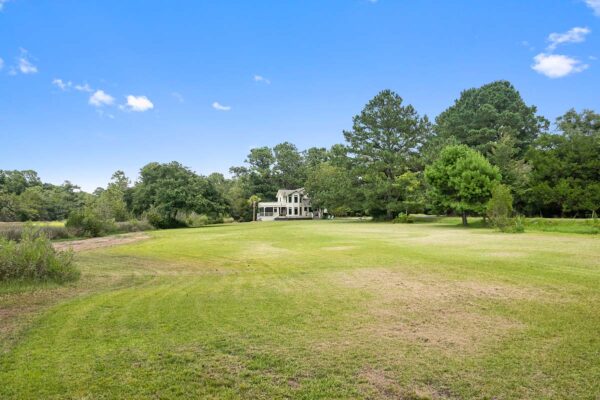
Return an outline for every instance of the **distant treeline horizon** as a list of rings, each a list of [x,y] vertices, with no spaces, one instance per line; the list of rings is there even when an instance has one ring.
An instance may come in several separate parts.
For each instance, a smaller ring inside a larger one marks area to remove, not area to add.
[[[252,218],[251,199],[273,200],[278,189],[306,188],[314,207],[325,207],[337,215],[369,215],[375,218],[392,219],[401,214],[416,213],[482,215],[495,186],[502,185],[509,190],[516,213],[528,216],[559,217],[587,217],[597,214],[600,208],[600,114],[590,110],[577,111],[570,109],[555,120],[556,131],[550,131],[550,121],[538,114],[536,106],[526,104],[512,84],[506,81],[498,81],[463,91],[453,104],[431,121],[390,89],[378,93],[353,120],[352,129],[343,132],[344,142],[328,147],[312,147],[301,151],[293,143],[284,142],[272,147],[265,146],[251,149],[243,165],[230,168],[231,178],[219,173],[201,175],[175,161],[168,163],[151,162],[141,168],[138,180],[134,183],[121,171],[116,171],[107,186],[86,194],[68,180],[62,185],[43,183],[35,171],[0,170],[0,221],[63,220],[74,212],[94,214],[100,218],[122,221],[134,218],[149,218],[156,227],[179,226],[190,214],[203,215],[216,222],[226,216],[245,222]]]

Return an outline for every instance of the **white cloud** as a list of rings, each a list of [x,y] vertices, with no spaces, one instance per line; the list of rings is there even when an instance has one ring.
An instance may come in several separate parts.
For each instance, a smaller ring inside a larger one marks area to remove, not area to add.
[[[218,102],[216,102],[216,101],[212,103],[212,107],[217,110],[222,111],[227,111],[231,110],[231,108],[230,106],[226,106],[222,105]]]
[[[89,93],[93,91],[93,89],[86,83],[84,84],[78,84],[74,86],[75,90],[83,92],[87,92]]]
[[[585,0],[586,3],[588,7],[589,7],[593,10],[595,15],[600,16],[600,0]]]
[[[52,81],[52,84],[56,86],[63,91],[65,91],[72,86],[72,82],[64,82],[62,79],[56,78]]]
[[[255,82],[261,82],[266,84],[270,84],[271,82],[270,80],[260,75],[254,75],[254,78],[253,78]]]
[[[586,27],[575,27],[564,33],[551,33],[548,37],[548,41],[551,43],[548,47],[549,50],[554,50],[559,45],[567,43],[579,43],[585,41],[586,36],[591,33],[590,29]]]
[[[126,105],[119,107],[122,109],[137,112],[143,112],[154,108],[154,104],[145,96],[139,96],[127,95],[127,101]]]
[[[114,102],[114,98],[102,90],[98,90],[92,94],[89,99],[89,104],[94,106],[96,107],[100,107],[106,105],[112,105]]]
[[[17,59],[18,63],[18,70],[23,74],[33,74],[38,72],[38,70],[36,66],[32,64],[30,60],[29,59],[27,50],[23,49],[21,49],[21,56]]]
[[[533,70],[550,78],[559,78],[583,71],[588,68],[588,64],[582,64],[579,60],[563,55],[540,53],[533,58],[535,62],[532,66]]]

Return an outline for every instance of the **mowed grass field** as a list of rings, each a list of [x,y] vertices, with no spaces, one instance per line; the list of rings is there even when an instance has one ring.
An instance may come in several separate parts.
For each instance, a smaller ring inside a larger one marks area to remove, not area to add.
[[[82,271],[81,281],[64,287],[0,285],[1,346],[0,361],[0,399],[212,398],[216,399],[331,398],[413,399],[478,398],[484,399],[565,398],[600,399],[600,240],[599,236],[552,233],[501,234],[488,229],[466,229],[445,221],[404,225],[351,221],[303,221],[237,224],[191,229],[149,232],[149,239],[120,246],[79,252],[76,257]]]

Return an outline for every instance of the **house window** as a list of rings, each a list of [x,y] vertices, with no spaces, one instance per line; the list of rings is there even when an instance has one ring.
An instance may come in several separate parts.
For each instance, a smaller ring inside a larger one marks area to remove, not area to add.
[[[292,195],[288,196],[288,203],[292,203],[292,196],[290,196]]]
[[[294,215],[298,215],[298,209],[296,206],[294,209]]]
[[[288,210],[288,214],[291,215],[292,215],[292,210],[290,207]]]
[[[298,196],[294,196],[294,203],[298,203]]]

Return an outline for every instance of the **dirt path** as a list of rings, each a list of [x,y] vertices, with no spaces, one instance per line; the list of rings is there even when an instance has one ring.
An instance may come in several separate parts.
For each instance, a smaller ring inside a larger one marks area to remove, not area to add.
[[[148,237],[150,236],[142,232],[137,232],[125,234],[79,240],[60,242],[54,243],[55,249],[60,250],[72,249],[76,252],[87,250],[89,250],[134,242],[150,238]]]

